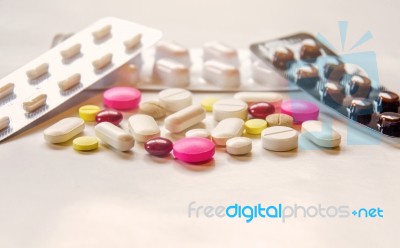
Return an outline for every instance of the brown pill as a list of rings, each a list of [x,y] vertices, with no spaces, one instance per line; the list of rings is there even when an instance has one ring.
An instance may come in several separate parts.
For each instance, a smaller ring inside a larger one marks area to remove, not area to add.
[[[294,61],[294,56],[293,52],[289,49],[285,47],[280,47],[275,50],[275,51],[273,59],[273,65],[278,68],[282,70],[286,70],[290,65],[290,63]]]
[[[293,125],[293,117],[290,116],[285,114],[276,113],[274,114],[268,115],[266,118],[267,123],[267,127],[277,126],[281,126],[292,127]]]
[[[321,51],[319,46],[312,40],[304,40],[300,52],[300,59],[305,60],[314,60],[318,57],[321,56]]]

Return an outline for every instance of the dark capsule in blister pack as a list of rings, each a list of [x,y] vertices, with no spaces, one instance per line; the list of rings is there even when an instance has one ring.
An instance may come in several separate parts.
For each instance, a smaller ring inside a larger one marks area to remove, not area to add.
[[[285,70],[289,68],[292,62],[293,63],[295,61],[294,54],[289,48],[283,47],[278,47],[275,51],[272,62],[275,67],[282,70]]]
[[[373,105],[372,101],[365,99],[353,99],[349,108],[349,118],[353,120],[363,124],[366,125],[370,123],[373,112]]]
[[[319,79],[318,69],[315,67],[311,65],[307,65],[302,67],[301,67],[297,70],[296,75],[296,84],[300,87],[307,89],[311,89],[315,87]]]
[[[383,91],[378,94],[378,98],[376,100],[377,108],[377,112],[383,113],[384,112],[398,112],[399,102],[399,97],[396,93],[388,91]]]
[[[332,82],[327,82],[322,90],[321,101],[325,104],[333,108],[337,108],[342,106],[344,98],[345,98],[345,91],[343,86],[337,83]]]
[[[353,97],[362,98],[368,98],[369,94],[371,90],[371,81],[369,78],[359,75],[353,75],[347,85],[348,93],[350,95]]]
[[[324,65],[324,75],[327,80],[332,81],[338,82],[342,79],[346,72],[345,68],[345,64],[342,63],[338,64],[329,63]]]
[[[303,60],[313,62],[320,56],[321,56],[321,50],[314,40],[308,39],[303,41],[300,51],[300,59]]]
[[[385,112],[380,115],[378,123],[377,122],[378,129],[381,133],[392,136],[399,137],[400,137],[400,115],[399,113],[389,112]]]

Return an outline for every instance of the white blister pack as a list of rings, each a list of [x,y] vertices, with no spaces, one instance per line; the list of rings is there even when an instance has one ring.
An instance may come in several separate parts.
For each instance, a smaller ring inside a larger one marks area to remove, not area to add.
[[[160,31],[138,24],[112,17],[102,19],[85,29],[75,34],[56,46],[0,80],[0,141],[10,136],[64,103],[83,90],[97,83],[102,84],[103,81],[117,80],[127,80],[119,78],[126,76],[129,70],[132,59],[144,49],[156,43],[162,36]]]
[[[245,49],[236,49],[224,44],[220,42],[214,42],[206,43],[203,48],[193,48],[187,49],[188,56],[184,59],[178,54],[160,52],[160,44],[174,44],[176,43],[162,41],[153,49],[147,49],[141,54],[142,59],[135,61],[137,67],[140,68],[138,77],[141,79],[135,83],[135,87],[144,90],[159,90],[171,87],[178,87],[193,91],[214,92],[266,91],[285,91],[298,89],[297,86],[289,84],[287,80],[273,70],[267,67],[256,58],[252,56],[249,50]],[[210,50],[209,46],[212,46],[221,51]]]
[[[246,49],[236,49],[222,42],[214,41],[205,43],[203,48],[188,48],[178,43],[171,41],[161,41],[153,48],[147,49],[135,58],[130,65],[125,71],[124,78],[120,77],[120,81],[116,80],[110,80],[101,84],[94,85],[91,89],[105,89],[113,85],[124,85],[133,86],[141,90],[152,90],[156,91],[172,87],[177,87],[193,91],[208,92],[228,92],[251,91],[285,91],[298,90],[297,86],[288,83],[288,81],[274,70],[268,67]],[[69,35],[56,35],[53,41],[53,45],[61,42]]]

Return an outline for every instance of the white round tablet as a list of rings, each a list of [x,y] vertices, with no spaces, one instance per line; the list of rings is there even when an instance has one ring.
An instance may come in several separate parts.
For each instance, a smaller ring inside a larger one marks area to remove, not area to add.
[[[187,131],[185,135],[185,137],[200,137],[210,139],[211,137],[211,133],[206,129],[193,129],[188,131]]]
[[[184,89],[176,88],[170,88],[168,89],[162,90],[158,95],[159,100],[164,103],[165,107],[165,109],[169,112],[176,112],[191,105],[192,103],[192,93],[189,91]]]
[[[274,151],[280,151],[280,152],[293,150],[293,149],[297,148],[298,144],[298,135],[297,131],[292,128],[284,126],[273,126],[275,127],[270,127],[263,130],[261,134],[262,140],[262,145],[264,149]]]
[[[234,155],[244,155],[250,153],[252,149],[252,141],[250,138],[244,137],[236,137],[229,139],[226,143],[226,150],[229,154]]]
[[[229,118],[239,118],[243,120],[247,120],[248,110],[248,105],[243,101],[236,99],[224,99],[217,101],[213,106],[213,116],[216,121],[220,121]]]

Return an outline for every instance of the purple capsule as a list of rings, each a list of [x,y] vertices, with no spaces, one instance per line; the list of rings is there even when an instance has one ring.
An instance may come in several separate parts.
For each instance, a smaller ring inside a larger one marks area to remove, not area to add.
[[[114,110],[102,110],[104,111],[100,111],[96,116],[96,122],[98,123],[105,122],[109,122],[115,125],[117,125],[122,121],[123,117],[122,113],[118,111]]]
[[[151,155],[156,156],[165,156],[169,154],[172,151],[173,147],[173,142],[168,139],[160,137],[159,137],[148,140],[149,141],[145,142],[144,147],[147,152]]]

